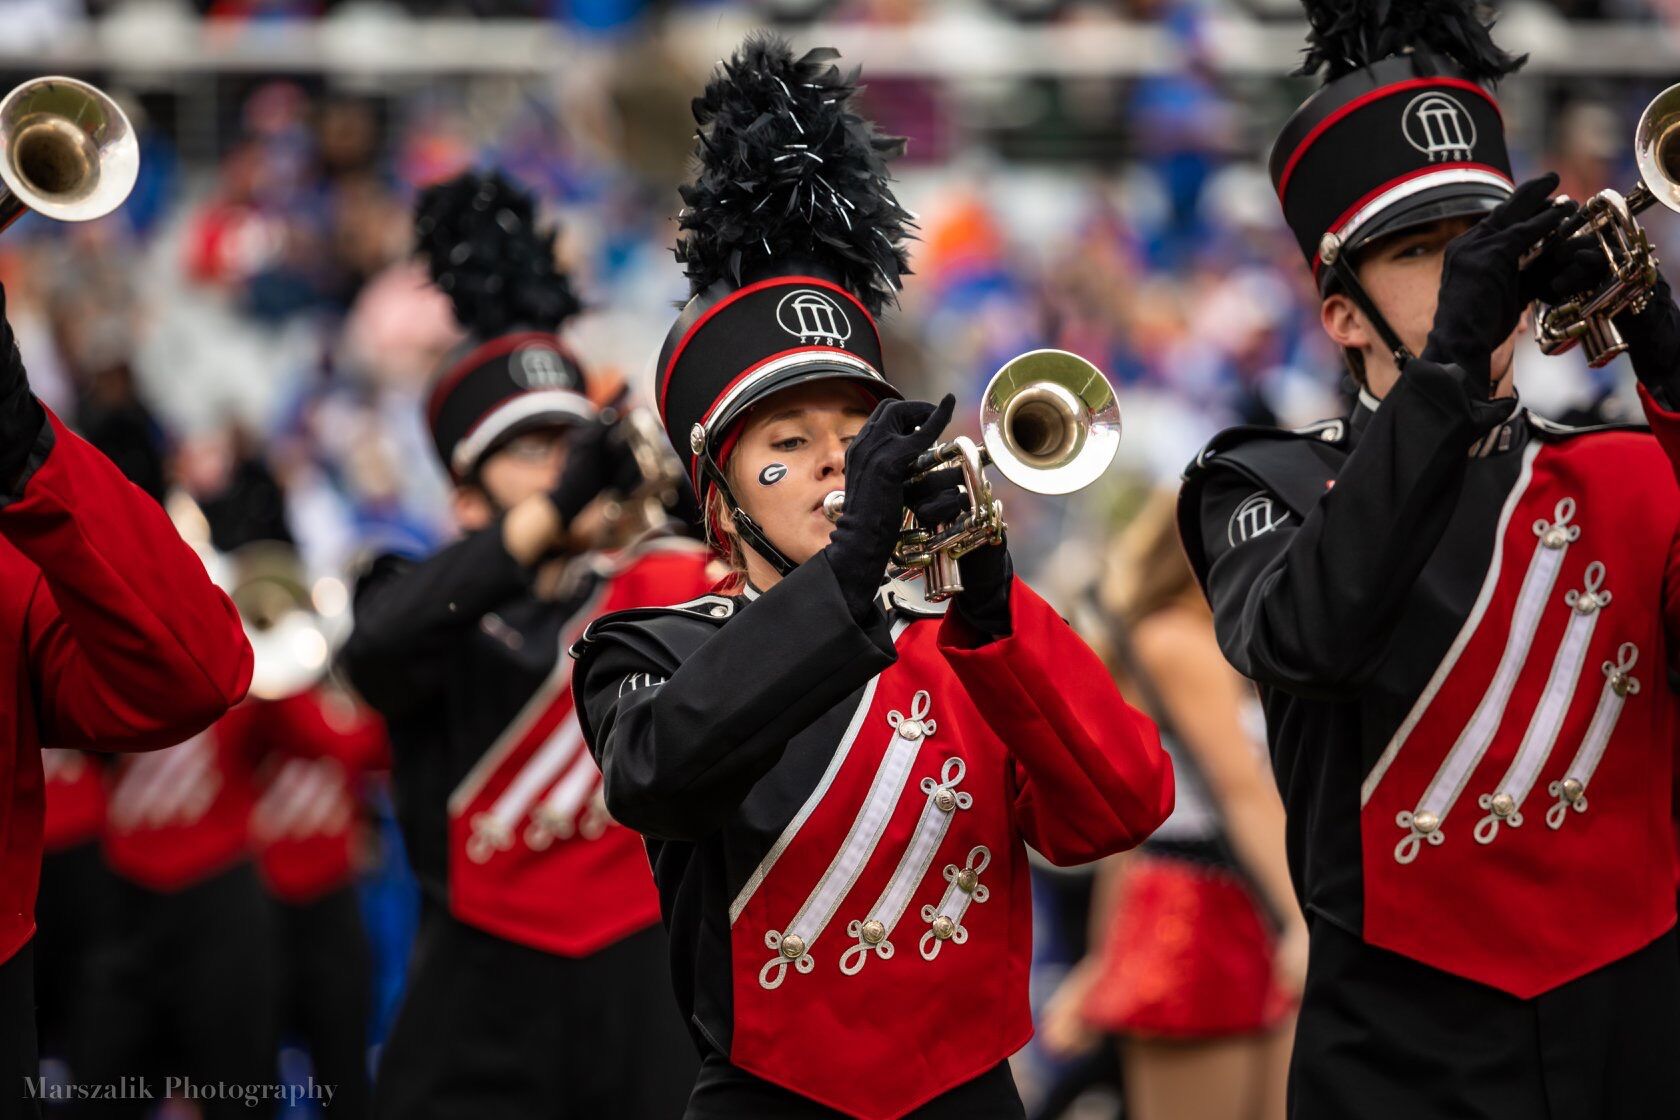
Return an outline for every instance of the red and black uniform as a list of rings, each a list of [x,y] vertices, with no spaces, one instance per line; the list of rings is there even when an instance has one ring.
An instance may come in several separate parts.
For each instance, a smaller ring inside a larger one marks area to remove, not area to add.
[[[1408,5],[1343,8],[1308,3],[1313,30],[1307,65],[1330,79],[1285,125],[1270,161],[1282,208],[1328,299],[1341,293],[1359,307],[1392,358],[1381,401],[1364,391],[1351,417],[1294,433],[1240,429],[1219,435],[1187,471],[1179,523],[1228,659],[1260,687],[1274,768],[1288,814],[1287,856],[1310,929],[1309,963],[1291,1070],[1291,1112],[1299,1120],[1433,1116],[1603,1120],[1680,1114],[1680,960],[1675,942],[1673,783],[1677,704],[1667,680],[1680,608],[1680,416],[1670,410],[1680,361],[1680,312],[1661,283],[1638,312],[1619,316],[1654,431],[1559,428],[1496,395],[1496,358],[1531,300],[1557,305],[1591,285],[1605,254],[1590,238],[1554,238],[1575,204],[1551,198],[1555,176],[1512,186],[1493,83],[1521,63],[1496,47],[1471,4],[1443,4],[1421,23]],[[1428,337],[1416,358],[1362,286],[1362,255],[1378,236],[1465,231],[1412,257],[1441,252],[1439,276],[1424,263],[1393,282],[1438,285]]]
[[[758,596],[704,598],[680,608],[615,615],[591,627],[578,651],[577,682],[587,737],[604,768],[609,812],[647,836],[671,937],[679,1000],[707,1059],[689,1117],[819,1115],[812,1102],[871,1120],[914,1115],[979,1117],[1020,1115],[1005,1061],[1032,1034],[1027,987],[1032,932],[1026,845],[1060,864],[1085,862],[1137,843],[1172,807],[1172,773],[1151,724],[1122,700],[1097,658],[1028,587],[1014,583],[1012,636],[988,642],[959,616],[895,591],[868,626],[857,623],[821,555]]]
[[[1350,419],[1298,433],[1235,431],[1216,440],[1189,473],[1181,524],[1228,657],[1261,687],[1275,769],[1289,811],[1288,850],[1295,882],[1312,928],[1313,954],[1297,1035],[1294,1094],[1298,1116],[1635,1117],[1680,1107],[1680,960],[1676,959],[1672,793],[1678,705],[1666,678],[1680,611],[1680,417],[1645,401],[1655,431],[1561,429],[1526,413],[1478,434],[1454,379],[1416,359],[1380,406],[1366,397]]]
[[[0,750],[0,1056],[9,1079],[34,1074],[30,941],[42,845],[43,777],[39,748],[43,743],[97,750],[160,747],[211,721],[242,695],[251,670],[250,652],[230,602],[214,588],[159,506],[127,481],[115,467],[49,415],[32,446],[24,471],[0,505],[0,630],[0,673],[11,691],[9,731]]]
[[[123,1076],[149,1076],[158,1084],[168,1075],[183,1074],[197,1081],[261,1084],[275,1077],[277,989],[274,972],[274,915],[251,860],[250,827],[263,746],[247,731],[267,705],[248,699],[207,730],[166,750],[121,759],[111,772],[103,847],[106,864],[115,874],[114,903],[116,930],[89,970],[100,1013],[88,1017],[70,1053],[77,1080],[87,1084],[117,1083]],[[147,1100],[82,1105],[89,1115],[143,1115]],[[208,1115],[236,1115],[244,1102],[205,1101]]]
[[[250,818],[251,841],[260,880],[274,902],[278,1026],[282,1039],[295,1038],[308,1047],[316,1081],[336,1086],[332,1101],[333,1114],[360,1118],[368,1113],[370,1088],[367,1066],[372,1001],[372,958],[355,888],[356,852],[362,821],[360,786],[370,772],[388,767],[388,749],[382,722],[340,692],[321,685],[281,700],[250,702],[231,713],[219,730],[247,741],[246,753],[259,759],[258,796]]]
[[[655,538],[623,554],[590,554],[571,561],[572,596],[558,603],[535,596],[528,573],[506,553],[499,523],[418,564],[381,560],[356,589],[356,626],[341,656],[352,681],[389,723],[397,815],[423,895],[422,921],[405,1000],[379,1068],[376,1110],[387,1116],[658,1116],[676,1109],[692,1077],[693,1061],[670,998],[657,898],[640,839],[600,809],[600,776],[582,741],[570,693],[571,662],[562,652],[590,620],[609,610],[685,599],[711,586],[705,549],[682,538]]]

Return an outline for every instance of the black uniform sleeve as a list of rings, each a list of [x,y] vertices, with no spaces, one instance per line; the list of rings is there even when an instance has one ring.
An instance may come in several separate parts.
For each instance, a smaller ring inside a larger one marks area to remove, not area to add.
[[[451,644],[487,612],[528,590],[528,572],[506,552],[499,523],[450,545],[423,562],[414,564],[392,557],[381,558],[357,584],[354,605],[354,627],[341,652],[341,663],[353,684],[372,705],[389,717],[424,699],[441,682]]]
[[[1356,693],[1382,660],[1393,625],[1411,587],[1446,530],[1475,440],[1507,416],[1511,403],[1473,399],[1459,370],[1414,359],[1373,417],[1327,493],[1302,517],[1241,473],[1214,464],[1201,492],[1199,525],[1207,561],[1204,583],[1214,614],[1219,644],[1235,668],[1254,681],[1297,694],[1332,699]]]
[[[592,749],[603,773],[606,804],[614,819],[646,835],[663,840],[693,841],[714,832],[777,761],[791,738],[896,660],[890,627],[884,614],[863,628],[853,618],[826,558],[820,557],[802,565],[714,633],[679,664],[670,664],[646,643],[613,639],[609,632],[579,666],[576,687]]]

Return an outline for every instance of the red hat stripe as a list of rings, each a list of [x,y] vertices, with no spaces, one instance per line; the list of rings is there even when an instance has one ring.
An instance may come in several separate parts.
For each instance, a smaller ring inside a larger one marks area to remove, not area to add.
[[[1512,186],[1511,181],[1501,169],[1486,164],[1469,162],[1444,162],[1413,170],[1393,178],[1368,192],[1339,215],[1328,231],[1344,236],[1343,230],[1349,221],[1374,200],[1402,185],[1415,180],[1441,175],[1445,172],[1462,172],[1466,171],[1484,173],[1495,177],[1507,186]],[[1315,277],[1322,266],[1322,258],[1315,255],[1312,262]]]
[[[1356,110],[1377,100],[1416,89],[1450,87],[1472,92],[1484,98],[1502,116],[1498,102],[1484,87],[1467,79],[1441,76],[1406,80],[1372,90],[1341,106],[1313,127],[1295,148],[1279,177],[1277,193],[1280,200],[1285,198],[1287,189],[1296,166],[1313,144],[1334,125]]]
[[[853,293],[841,286],[829,281],[809,276],[787,275],[756,282],[739,289],[706,310],[688,329],[675,347],[660,376],[658,392],[658,408],[661,419],[666,416],[667,397],[672,374],[686,347],[704,325],[720,312],[745,296],[778,285],[819,287],[846,297],[863,315],[865,320],[878,335],[878,329],[873,318]]]
[[[428,421],[435,424],[444,399],[467,374],[490,360],[527,345],[545,344],[567,358],[575,359],[552,332],[529,331],[499,336],[475,348],[453,364],[434,386],[428,399],[427,409]]]

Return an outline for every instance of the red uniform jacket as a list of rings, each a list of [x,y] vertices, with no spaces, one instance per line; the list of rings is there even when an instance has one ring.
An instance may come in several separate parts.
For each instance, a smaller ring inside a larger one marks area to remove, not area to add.
[[[233,604],[209,581],[202,564],[154,501],[127,481],[111,463],[51,416],[31,462],[37,464],[0,508],[0,687],[6,690],[0,727],[0,962],[13,956],[31,935],[41,856],[43,810],[42,744],[100,750],[153,748],[176,742],[209,724],[244,694],[251,674],[251,653]]]
[[[353,877],[356,827],[361,818],[358,787],[368,772],[389,767],[389,751],[382,720],[345,696],[318,688],[281,700],[246,703],[232,713],[217,730],[243,739],[245,755],[258,759],[258,797],[251,816],[251,840],[264,884],[276,898],[295,905],[313,901],[349,883]]]
[[[1290,864],[1305,908],[1382,948],[1526,1000],[1619,960],[1656,940],[1675,924],[1674,768],[1680,705],[1668,683],[1680,624],[1680,418],[1644,400],[1653,431],[1564,429],[1519,410],[1499,428],[1477,434],[1450,371],[1417,361],[1376,410],[1362,404],[1349,423],[1331,422],[1300,433],[1238,431],[1219,438],[1191,467],[1180,510],[1186,545],[1212,602],[1222,647],[1238,668],[1260,684],[1274,765],[1289,813]]]
[[[453,792],[449,802],[450,907],[460,920],[515,942],[565,956],[585,956],[659,921],[659,905],[641,838],[610,820],[601,795],[601,775],[584,742],[574,709],[571,685],[572,659],[563,654],[588,623],[611,611],[684,601],[704,592],[712,585],[708,551],[680,540],[663,547],[619,557],[599,556],[600,580],[563,631],[553,670]]]
[[[964,620],[900,601],[877,628],[858,628],[821,556],[751,603],[714,595],[677,612],[636,612],[600,623],[581,645],[578,684],[614,816],[648,832],[672,941],[679,997],[700,1036],[744,1070],[851,1115],[877,1120],[897,1117],[1002,1062],[1028,1039],[1032,917],[1027,845],[1059,864],[1082,863],[1134,845],[1166,818],[1173,804],[1172,769],[1152,723],[1124,702],[1098,659],[1040,598],[1018,580],[1012,591],[1013,635],[986,644]]]

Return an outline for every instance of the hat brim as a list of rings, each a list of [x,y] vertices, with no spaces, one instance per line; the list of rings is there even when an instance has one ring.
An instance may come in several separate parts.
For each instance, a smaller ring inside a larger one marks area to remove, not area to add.
[[[1508,198],[1510,193],[1491,185],[1458,183],[1442,185],[1409,198],[1365,224],[1343,251],[1356,253],[1377,241],[1431,223],[1455,217],[1483,218]],[[1324,268],[1320,277],[1321,286],[1328,283],[1333,271]]]
[[[710,443],[714,452],[721,448],[732,430],[750,410],[774,395],[795,387],[822,381],[836,381],[853,383],[869,391],[877,401],[885,399],[903,399],[903,394],[877,372],[864,370],[855,366],[823,357],[782,368],[753,384],[728,403],[708,425]]]

